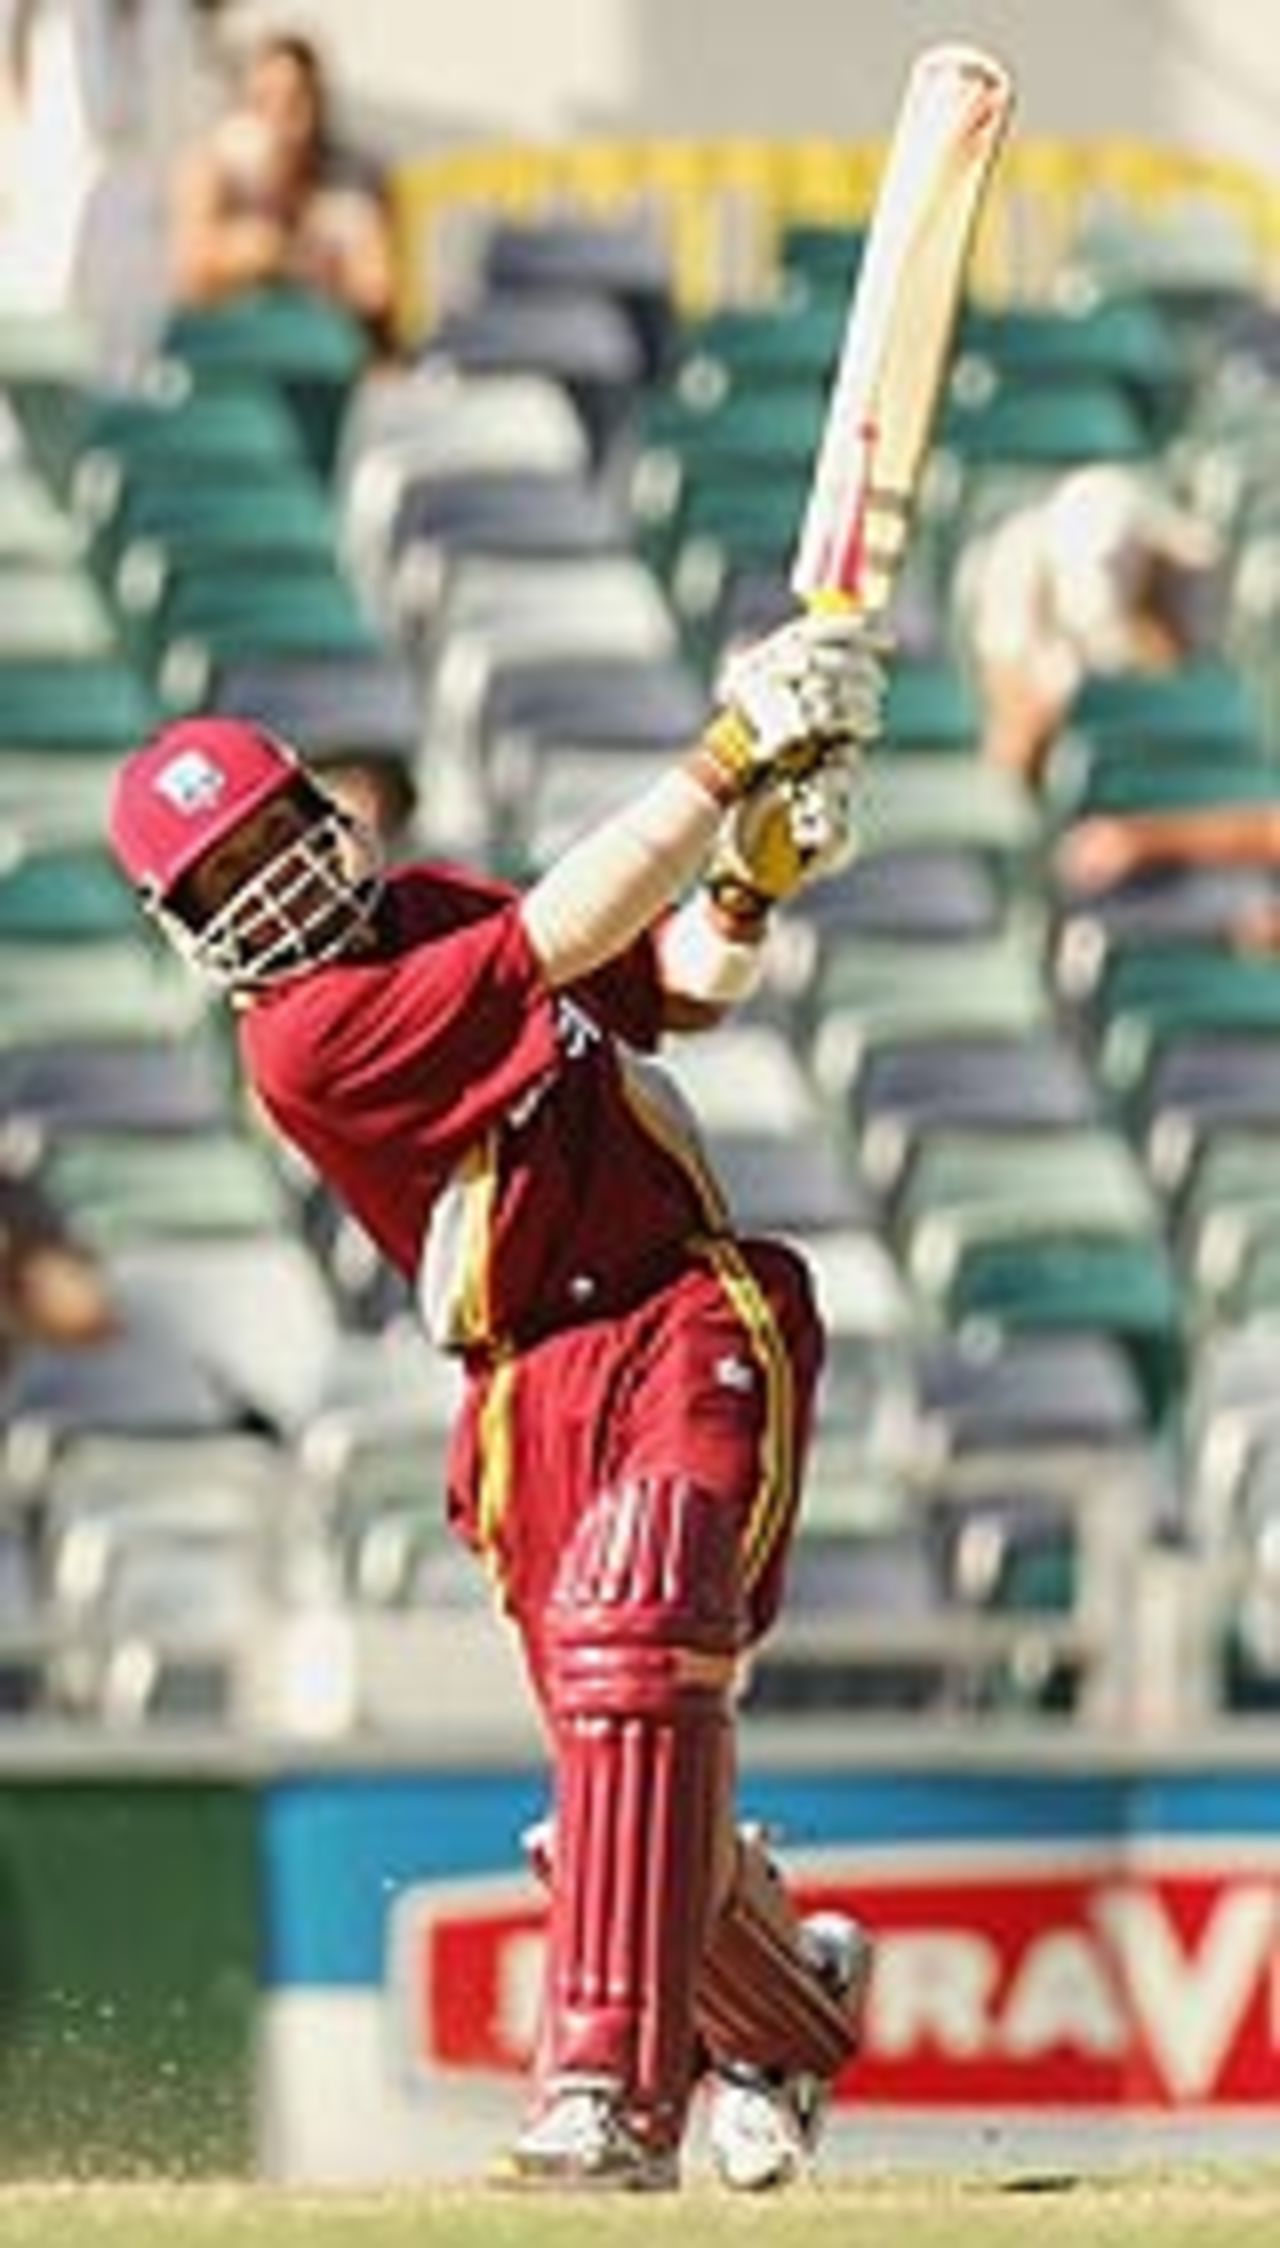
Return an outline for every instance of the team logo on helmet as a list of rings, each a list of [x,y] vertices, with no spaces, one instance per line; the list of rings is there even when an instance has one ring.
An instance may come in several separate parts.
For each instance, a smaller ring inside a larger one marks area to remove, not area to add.
[[[186,749],[160,769],[154,780],[155,789],[180,813],[194,815],[210,808],[220,800],[227,788],[227,776],[207,754],[198,748]]]

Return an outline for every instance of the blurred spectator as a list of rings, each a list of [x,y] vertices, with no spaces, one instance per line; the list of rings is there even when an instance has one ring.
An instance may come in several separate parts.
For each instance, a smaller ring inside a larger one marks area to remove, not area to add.
[[[172,258],[174,295],[183,304],[210,304],[247,290],[287,283],[329,295],[362,323],[379,353],[390,351],[393,334],[394,270],[389,216],[378,169],[339,145],[331,131],[329,89],[320,55],[309,39],[272,32],[250,49],[232,105],[178,167],[173,196]]]
[[[105,1341],[117,1333],[118,1319],[107,1280],[95,1256],[76,1240],[53,1203],[24,1167],[0,1158],[0,1377],[5,1375],[27,1344],[39,1343],[61,1348],[88,1347]]]
[[[94,253],[105,229],[116,298],[121,294],[121,260],[125,260],[130,294],[153,245],[131,239],[148,233],[149,166],[171,149],[182,111],[178,93],[189,77],[193,33],[186,0],[0,0],[0,310],[33,315],[80,308],[96,321],[104,260]]]
[[[1056,869],[1063,884],[1078,892],[1101,892],[1154,871],[1182,867],[1238,867],[1280,870],[1280,806],[1227,804],[1191,810],[1093,816],[1080,822],[1066,833],[1057,850]],[[1247,942],[1264,942],[1264,925],[1250,921],[1239,932]],[[1265,925],[1268,931],[1274,923],[1269,915]]]
[[[1133,669],[1155,672],[1173,669],[1190,655],[1197,641],[1202,591],[1217,554],[1213,534],[1136,471],[1101,464],[1072,471],[1043,496],[1009,514],[965,551],[956,587],[960,626],[972,662],[984,711],[984,754],[1035,783],[1084,677]]]

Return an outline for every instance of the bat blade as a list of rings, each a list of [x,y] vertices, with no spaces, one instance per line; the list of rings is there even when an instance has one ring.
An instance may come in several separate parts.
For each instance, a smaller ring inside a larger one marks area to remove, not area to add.
[[[872,614],[884,611],[894,590],[948,360],[976,223],[1013,105],[1013,80],[1002,64],[974,47],[945,43],[923,51],[911,71],[893,131],[852,300],[791,577],[792,590],[809,603],[839,599]]]

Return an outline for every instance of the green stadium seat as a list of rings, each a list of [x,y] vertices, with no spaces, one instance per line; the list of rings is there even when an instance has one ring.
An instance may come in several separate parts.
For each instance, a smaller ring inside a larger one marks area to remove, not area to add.
[[[1261,1316],[1270,1317],[1280,1312],[1280,1219],[1268,1212],[1265,1218],[1260,1216],[1249,1230],[1230,1269],[1218,1286],[1211,1308],[1214,1324],[1220,1327],[1239,1326]]]
[[[730,389],[759,390],[771,384],[807,382],[823,392],[838,359],[847,316],[847,302],[832,294],[797,303],[786,299],[766,307],[726,307],[685,323],[676,340],[675,387],[692,398],[712,398]]]
[[[162,711],[152,688],[136,667],[122,657],[94,657],[71,663],[55,659],[18,659],[0,664],[0,759],[11,749],[26,752],[99,751],[129,747],[158,724]]]
[[[0,829],[8,828],[24,848],[38,849],[99,841],[105,830],[111,787],[119,753],[115,744],[79,752],[65,748],[20,750],[0,744]]]
[[[1086,676],[1072,701],[1067,721],[1105,743],[1154,742],[1199,743],[1209,751],[1221,744],[1257,742],[1257,718],[1241,676],[1230,663],[1202,657],[1163,673],[1132,670]]]
[[[218,382],[193,387],[172,398],[137,393],[108,397],[93,395],[72,402],[63,482],[75,513],[91,531],[110,517],[131,474],[154,472],[188,480],[278,471],[283,465],[305,466],[305,452],[292,415],[281,397],[267,384]]]
[[[782,386],[771,392],[729,392],[722,401],[704,411],[684,407],[677,398],[640,440],[631,477],[630,506],[634,540],[643,558],[668,578],[683,537],[699,527],[699,492],[710,491],[712,509],[722,488],[750,487],[777,477],[799,495],[807,485],[821,428],[822,398],[810,390]],[[798,505],[790,528],[793,539],[799,527]]]
[[[1280,1032],[1280,962],[1191,944],[1122,947],[1110,954],[1091,1005],[1098,1066],[1103,1082],[1126,1103],[1137,1103],[1156,1054],[1164,1044],[1192,1033],[1216,1032],[1267,1037]]]
[[[92,550],[93,566],[116,597],[128,603],[131,581],[147,575],[172,552],[190,564],[239,556],[314,559],[336,555],[339,534],[334,507],[315,479],[291,462],[269,471],[220,475],[216,480],[176,481],[169,473],[133,473],[125,480],[115,512],[96,532]]]
[[[970,478],[989,468],[1010,465],[1058,470],[1100,461],[1137,461],[1149,456],[1152,442],[1135,407],[1118,385],[1084,380],[1076,383],[1044,384],[1012,381],[970,401],[953,388],[944,406],[938,449],[954,455]]]
[[[1107,742],[1072,729],[1060,737],[1049,754],[1042,795],[1049,821],[1058,828],[1096,814],[1124,815],[1164,809],[1193,808],[1218,802],[1266,802],[1280,787],[1276,767],[1256,740],[1226,738],[1211,748],[1198,739]]]
[[[1222,1324],[1235,1321],[1239,1293],[1252,1264],[1280,1227],[1280,1135],[1258,1131],[1223,1130],[1210,1136],[1203,1145],[1176,1212],[1176,1239],[1197,1320]]]
[[[791,220],[781,227],[778,244],[778,257],[782,273],[802,298],[829,297],[846,310],[849,294],[866,246],[866,227],[850,222]]]
[[[1153,438],[1160,442],[1178,426],[1191,395],[1191,375],[1182,339],[1154,303],[1141,296],[1110,295],[1079,309],[1025,303],[967,308],[960,327],[959,349],[990,366],[1000,378],[1057,385],[1097,378],[1115,385],[1132,401]]]
[[[951,1327],[980,1326],[1001,1333],[1058,1331],[1099,1332],[1117,1337],[1132,1359],[1153,1423],[1161,1423],[1175,1406],[1185,1365],[1181,1300],[1174,1269],[1164,1245],[1155,1240],[1074,1237],[1061,1240],[1045,1237],[973,1243],[960,1258],[937,1309]]]
[[[87,944],[138,934],[138,906],[132,890],[101,841],[59,848],[27,849],[7,864],[0,864],[0,945],[49,942]]]
[[[198,377],[215,373],[260,381],[278,387],[295,418],[308,459],[326,482],[332,473],[348,399],[368,360],[368,341],[358,323],[330,299],[308,291],[279,287],[240,294],[235,300],[214,306],[181,308],[171,313],[158,340],[161,354],[179,362]]]
[[[368,660],[384,652],[381,637],[362,612],[349,585],[333,564],[276,566],[261,560],[256,567],[232,560],[206,571],[181,572],[165,590],[159,611],[139,650],[152,649],[159,692],[168,708],[193,708],[215,692],[219,669],[271,657],[294,658],[308,655]]]

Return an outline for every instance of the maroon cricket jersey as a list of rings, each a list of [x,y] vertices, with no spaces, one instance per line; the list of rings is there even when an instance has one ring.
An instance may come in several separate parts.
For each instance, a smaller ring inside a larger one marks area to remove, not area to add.
[[[688,1119],[649,1083],[637,1056],[659,1040],[662,1000],[651,936],[576,986],[553,992],[529,943],[515,890],[453,867],[417,865],[395,871],[387,883],[373,952],[329,964],[264,993],[240,1020],[246,1069],[272,1118],[400,1271],[419,1280],[425,1318],[438,1342],[462,1350],[531,1335],[623,1306],[688,1240],[724,1226],[724,1211]]]

